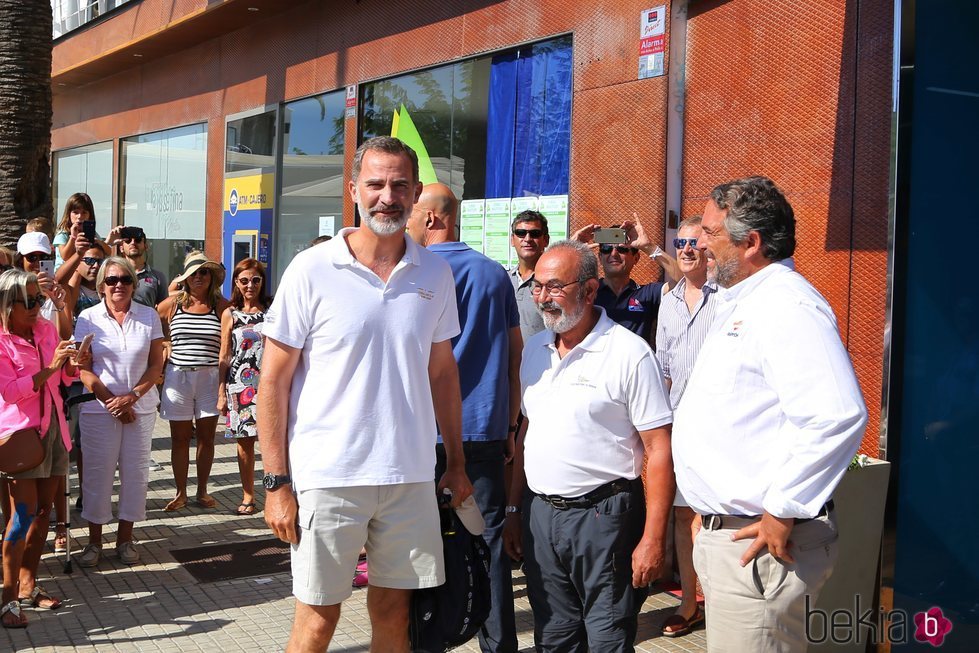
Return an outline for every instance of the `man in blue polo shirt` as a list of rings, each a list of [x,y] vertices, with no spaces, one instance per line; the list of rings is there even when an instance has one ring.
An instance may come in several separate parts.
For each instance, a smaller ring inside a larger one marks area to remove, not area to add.
[[[487,525],[483,534],[491,553],[491,584],[493,600],[490,615],[478,639],[483,653],[511,653],[517,650],[510,561],[503,551],[502,534],[506,506],[504,465],[512,456],[520,398],[519,370],[523,343],[515,293],[507,273],[500,265],[456,239],[457,198],[444,184],[426,184],[407,223],[408,234],[419,244],[442,257],[449,263],[455,281],[461,333],[451,340],[459,370],[463,405],[463,442],[467,473],[473,485],[475,499]],[[444,451],[438,443],[436,478],[444,468]]]
[[[656,281],[641,286],[631,278],[631,273],[643,252],[652,258],[657,253],[638,222],[627,221],[620,226],[626,231],[629,242],[622,244],[593,244],[594,230],[601,229],[600,225],[587,225],[575,233],[572,238],[596,248],[604,276],[600,283],[594,304],[605,309],[609,318],[638,335],[655,349],[655,326],[664,284]],[[619,224],[611,228],[620,228]]]

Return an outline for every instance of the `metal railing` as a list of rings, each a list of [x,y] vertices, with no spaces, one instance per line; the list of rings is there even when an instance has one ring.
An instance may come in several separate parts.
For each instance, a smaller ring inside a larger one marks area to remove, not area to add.
[[[71,31],[83,26],[117,7],[127,3],[132,0],[51,0],[53,15],[53,38],[56,39]]]

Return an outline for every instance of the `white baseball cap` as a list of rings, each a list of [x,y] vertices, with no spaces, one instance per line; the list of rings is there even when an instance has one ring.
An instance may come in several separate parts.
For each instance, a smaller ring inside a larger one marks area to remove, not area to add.
[[[35,231],[23,234],[18,241],[17,248],[18,254],[25,255],[37,252],[42,252],[48,255],[52,254],[52,249],[50,241],[47,235],[42,232]]]

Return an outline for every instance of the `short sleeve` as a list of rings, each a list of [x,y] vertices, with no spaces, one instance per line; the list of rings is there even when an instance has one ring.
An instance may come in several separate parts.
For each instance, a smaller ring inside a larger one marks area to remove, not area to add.
[[[68,232],[61,231],[56,234],[52,242],[52,245],[57,246],[67,244],[69,237]]]
[[[672,412],[662,373],[651,351],[641,357],[626,383],[626,400],[631,420],[637,431],[644,431],[672,423]]]
[[[444,264],[440,294],[443,300],[438,321],[432,339],[433,344],[452,338],[461,333],[455,287],[455,283],[448,264]]]
[[[150,314],[148,316],[151,329],[151,340],[162,339],[164,335],[161,319],[156,311],[151,310]]]
[[[306,273],[305,257],[299,256],[287,267],[279,284],[274,300],[265,317],[263,335],[292,348],[300,349],[304,347],[310,332],[312,320],[309,288],[309,279]]]

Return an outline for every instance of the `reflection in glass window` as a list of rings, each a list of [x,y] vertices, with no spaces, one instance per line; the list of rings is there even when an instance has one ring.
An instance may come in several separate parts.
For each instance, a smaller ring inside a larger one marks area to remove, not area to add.
[[[54,212],[53,221],[56,226],[59,222],[68,198],[76,192],[85,192],[91,197],[95,209],[97,230],[99,234],[107,234],[110,229],[112,205],[112,142],[103,142],[64,150],[53,153],[53,194]]]
[[[341,227],[344,186],[343,168],[345,92],[337,91],[288,103],[283,106],[283,135],[282,180],[275,243],[276,283],[291,259],[325,228],[331,225],[337,230]]]
[[[361,85],[361,141],[374,136],[396,133],[419,152],[421,181],[426,181],[426,157],[436,180],[449,185],[460,199],[504,198],[543,195],[560,195],[568,193],[572,60],[570,35],[500,53]]]
[[[232,172],[262,168],[272,168],[275,164],[275,129],[276,113],[275,110],[227,122],[226,142],[227,146],[225,172]]]
[[[203,249],[205,221],[206,167],[206,125],[199,124],[122,139],[120,180],[121,190],[121,222],[126,225],[143,227],[150,244],[148,258],[150,266],[164,272],[171,278],[181,272],[185,254],[192,249]]]

